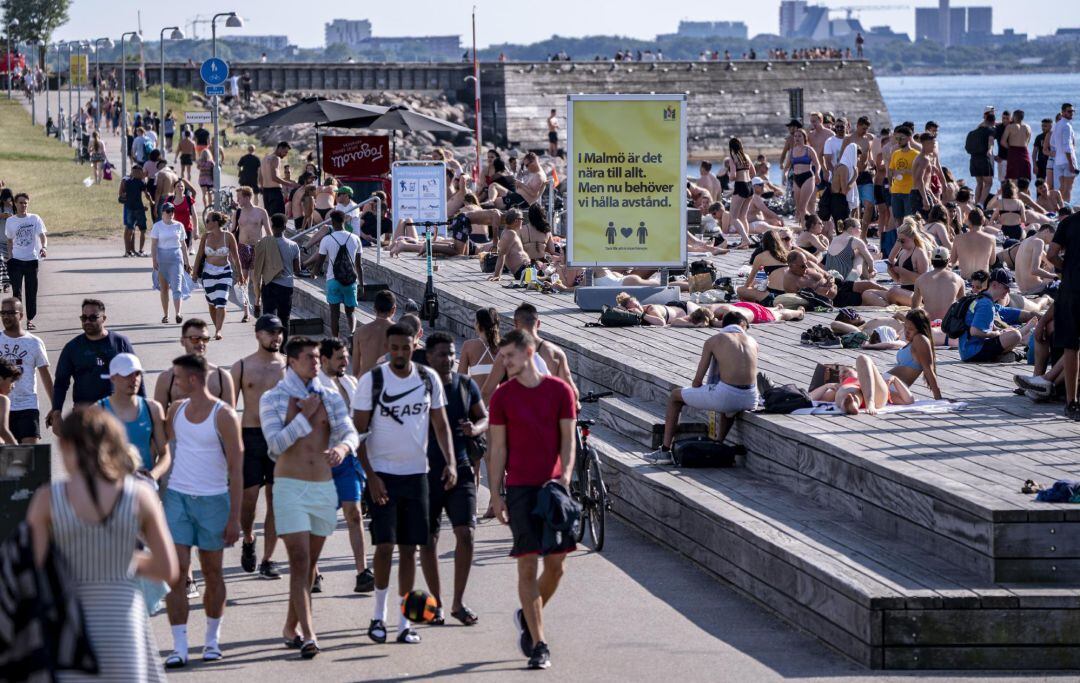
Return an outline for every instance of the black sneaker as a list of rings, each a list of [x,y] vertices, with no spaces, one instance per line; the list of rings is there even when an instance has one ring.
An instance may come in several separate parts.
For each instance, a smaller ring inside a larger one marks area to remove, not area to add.
[[[550,653],[547,644],[543,642],[539,642],[535,646],[529,659],[528,664],[528,669],[546,669],[551,666]]]
[[[323,574],[317,574],[314,580],[313,585],[310,592],[314,594],[323,592]]]
[[[356,582],[354,592],[359,593],[363,593],[372,592],[374,589],[374,577],[372,569],[369,567],[356,575]]]
[[[519,608],[514,615],[514,621],[519,631],[519,646],[524,656],[532,658],[534,650],[532,638],[529,632],[527,623],[524,617],[523,610]]]
[[[276,580],[281,579],[281,574],[276,568],[275,562],[271,560],[265,560],[259,564],[259,575],[261,579]]]
[[[1065,412],[1066,417],[1074,421],[1080,421],[1080,402],[1075,402],[1075,401],[1066,405]]]
[[[257,560],[255,550],[255,540],[251,542],[242,542],[241,566],[243,570],[248,573],[252,573],[255,572]]]

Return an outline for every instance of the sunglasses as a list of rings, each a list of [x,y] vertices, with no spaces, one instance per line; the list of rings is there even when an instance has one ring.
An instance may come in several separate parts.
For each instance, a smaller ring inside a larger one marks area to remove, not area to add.
[[[18,312],[13,310],[0,310],[0,316],[14,316],[18,315]]]
[[[91,315],[80,315],[79,318],[82,322],[94,322],[100,319],[103,319],[105,316],[97,314],[93,314]]]
[[[201,336],[190,336],[184,337],[189,341],[193,343],[199,343],[197,342],[207,343],[210,341],[210,337],[206,335]]]

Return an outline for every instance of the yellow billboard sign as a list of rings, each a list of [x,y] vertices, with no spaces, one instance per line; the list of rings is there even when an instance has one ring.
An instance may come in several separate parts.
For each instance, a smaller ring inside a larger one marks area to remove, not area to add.
[[[567,260],[571,265],[684,267],[686,262],[686,192],[685,188],[686,142],[686,95],[570,95],[567,102],[568,172]]]
[[[78,86],[86,85],[89,83],[88,76],[89,68],[88,70],[89,56],[85,54],[78,55],[72,53],[69,57],[69,64],[71,83]]]

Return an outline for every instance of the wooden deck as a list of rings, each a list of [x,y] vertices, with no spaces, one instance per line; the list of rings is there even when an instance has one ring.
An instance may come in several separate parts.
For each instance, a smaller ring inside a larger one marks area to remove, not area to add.
[[[939,379],[945,397],[968,402],[964,412],[844,417],[744,414],[732,436],[749,448],[744,469],[694,472],[652,467],[646,461],[669,389],[690,384],[703,341],[716,331],[690,328],[585,328],[598,315],[579,311],[570,294],[544,295],[486,281],[476,260],[442,259],[435,277],[440,295],[440,327],[470,337],[474,310],[494,305],[509,329],[512,310],[524,300],[540,309],[542,336],[564,347],[581,388],[614,390],[618,397],[602,400],[598,416],[606,428],[595,431],[620,515],[867,666],[909,668],[1080,667],[1080,638],[1075,635],[1080,609],[1080,506],[1037,503],[1018,489],[1029,478],[1047,485],[1060,478],[1080,478],[1080,426],[1062,418],[1060,403],[1038,404],[1013,394],[1012,374],[1031,371],[1025,364],[961,364],[955,350],[938,349]],[[806,321],[756,326],[751,331],[760,344],[759,367],[776,381],[806,385],[818,361],[853,361],[857,351],[801,346],[798,336],[813,323],[828,323],[832,315],[808,314]],[[395,293],[421,300],[424,280],[423,260],[410,255],[377,263],[367,254],[367,281],[388,283]],[[746,251],[716,258],[722,274],[733,275],[746,260]],[[892,366],[893,352],[870,351],[882,370]],[[1047,654],[1043,665],[1018,655],[1016,647]],[[913,387],[916,397],[930,398],[925,385]]]

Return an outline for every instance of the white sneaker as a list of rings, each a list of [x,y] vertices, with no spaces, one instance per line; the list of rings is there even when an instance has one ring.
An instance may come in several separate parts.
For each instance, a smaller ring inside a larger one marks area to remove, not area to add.
[[[1054,384],[1043,376],[1033,375],[1035,376],[1014,375],[1014,381],[1018,386],[1026,391],[1034,392],[1042,396],[1047,396],[1051,394],[1053,389]]]
[[[666,465],[673,464],[672,451],[660,448],[645,455],[645,459],[652,464],[657,465]]]
[[[1047,402],[1049,399],[1047,395],[1040,394],[1034,391],[1030,390],[1025,390],[1024,395],[1034,402],[1038,403]]]

